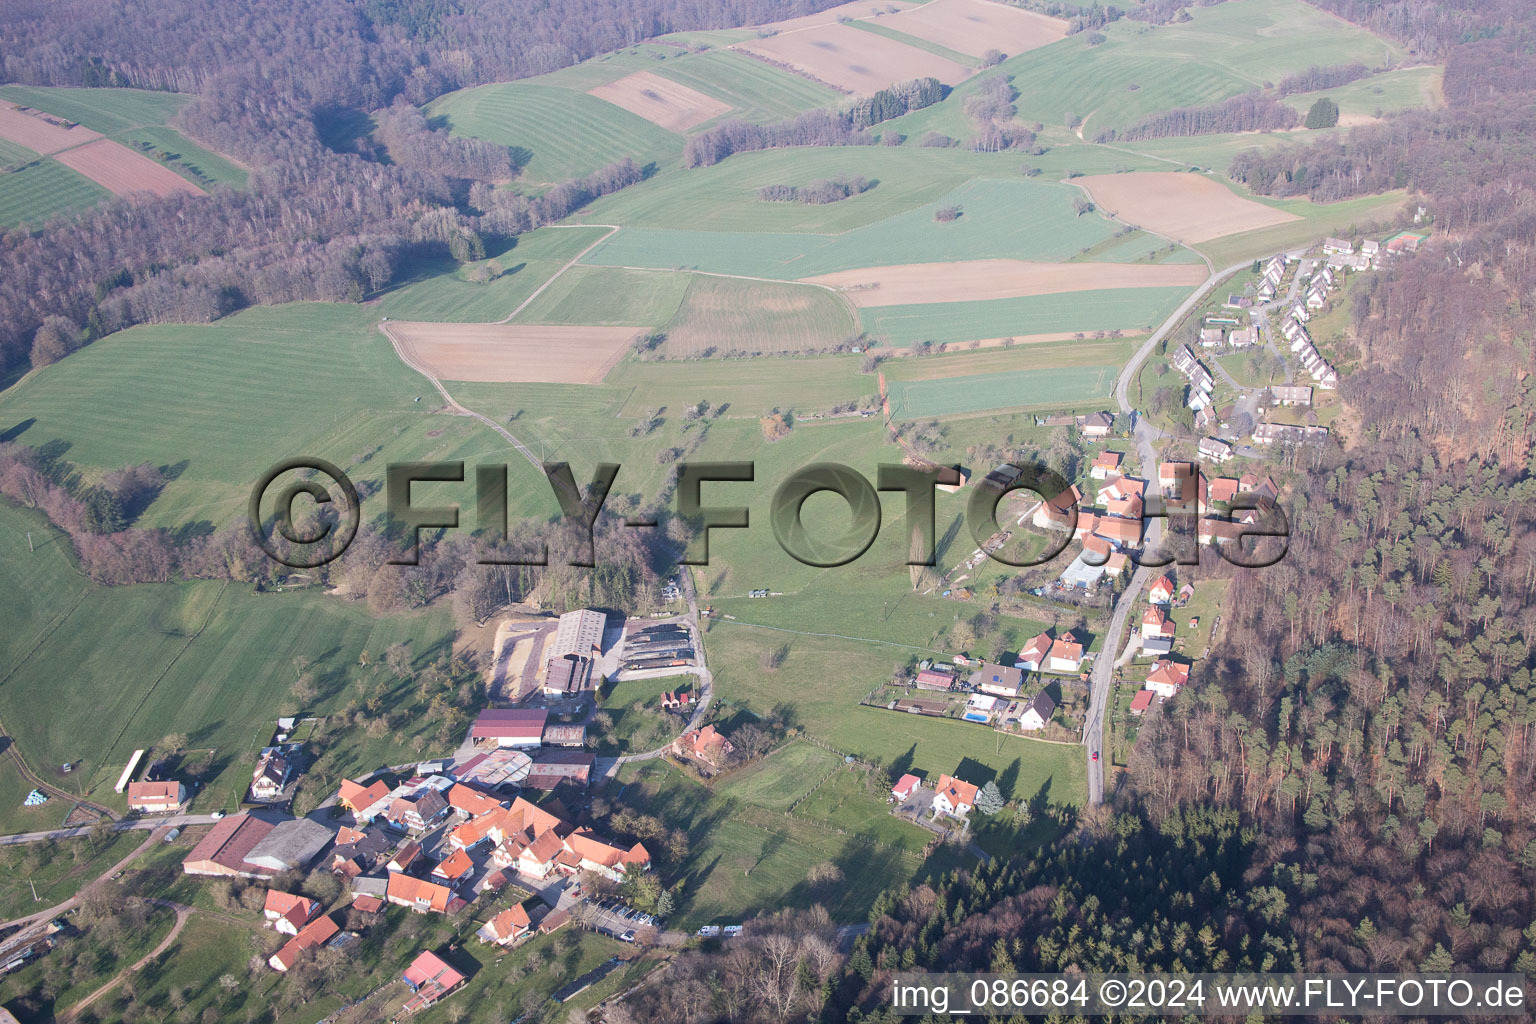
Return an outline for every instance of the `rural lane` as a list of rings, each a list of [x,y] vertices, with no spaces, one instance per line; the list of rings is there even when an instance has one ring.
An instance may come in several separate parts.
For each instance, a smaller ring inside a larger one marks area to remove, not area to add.
[[[186,814],[151,818],[121,820],[113,823],[113,831],[152,830],[164,827],[181,827],[189,825],[211,824],[219,819],[211,815]],[[94,826],[77,826],[52,830],[0,835],[0,846],[19,845],[47,840],[81,837],[90,834]]]
[[[1159,569],[1139,565],[1115,605],[1105,637],[1092,669],[1090,703],[1083,734],[1088,776],[1088,801],[1091,806],[1104,801],[1104,761],[1101,752],[1109,696],[1113,686],[1116,662],[1126,630],[1127,621],[1143,588]],[[1132,356],[1116,380],[1114,394],[1120,413],[1136,413],[1129,400],[1129,386],[1139,373],[1142,365],[1160,343],[1219,283],[1252,264],[1251,259],[1212,273],[1203,284],[1187,297]],[[1160,431],[1137,415],[1134,433],[1143,478],[1153,482],[1158,479],[1157,454],[1154,442],[1162,435]],[[1160,533],[1161,520],[1153,519],[1148,523],[1142,549],[1154,548]]]

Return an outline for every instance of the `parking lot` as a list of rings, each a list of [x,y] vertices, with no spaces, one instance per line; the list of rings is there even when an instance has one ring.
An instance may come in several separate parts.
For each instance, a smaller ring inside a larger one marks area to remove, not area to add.
[[[635,933],[642,928],[659,928],[654,918],[612,900],[589,900],[585,905],[584,914],[589,928],[626,941],[632,941]]]

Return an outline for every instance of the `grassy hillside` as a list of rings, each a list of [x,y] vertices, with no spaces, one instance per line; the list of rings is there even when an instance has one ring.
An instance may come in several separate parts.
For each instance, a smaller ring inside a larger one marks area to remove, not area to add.
[[[677,58],[648,69],[731,105],[734,109],[729,116],[755,122],[767,122],[787,118],[805,110],[832,105],[843,97],[827,87],[732,51],[713,50]]]
[[[1286,96],[1285,102],[1304,114],[1318,98],[1328,97],[1339,105],[1342,120],[1373,118],[1407,109],[1433,108],[1444,104],[1441,92],[1442,69],[1438,67],[1417,67],[1393,70],[1361,79],[1340,88]]]
[[[835,235],[640,228],[622,230],[585,257],[586,263],[666,269],[680,267],[739,275],[792,279],[847,269],[888,264],[1007,257],[1053,261],[1065,259],[1112,236],[1118,227],[1096,213],[1076,214],[1071,201],[1081,193],[1064,184],[1034,180],[973,180],[932,202]],[[963,214],[951,223],[938,223],[936,209],[957,205]],[[1148,251],[1158,243],[1147,240]]]
[[[662,167],[673,167],[681,157],[682,138],[618,107],[583,92],[549,85],[518,82],[493,84],[452,93],[433,101],[426,109],[429,117],[442,117],[453,133],[477,137],[516,149],[526,161],[520,178],[529,183],[552,183],[587,174],[627,156],[641,165],[655,163]]]

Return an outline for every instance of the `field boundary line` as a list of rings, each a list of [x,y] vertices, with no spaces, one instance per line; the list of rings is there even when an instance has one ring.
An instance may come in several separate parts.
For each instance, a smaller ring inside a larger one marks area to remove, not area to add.
[[[201,623],[151,683],[131,712],[124,716],[122,726],[117,735],[104,749],[100,762],[104,764],[122,736],[159,684],[190,647],[202,634],[210,623],[230,584],[225,582],[212,602]]]
[[[566,224],[546,226],[560,228],[608,228],[607,232],[565,263],[548,279],[521,302],[505,317],[491,323],[500,324],[507,324],[534,301],[537,297],[589,253],[609,239],[621,229],[621,225],[605,224]]]

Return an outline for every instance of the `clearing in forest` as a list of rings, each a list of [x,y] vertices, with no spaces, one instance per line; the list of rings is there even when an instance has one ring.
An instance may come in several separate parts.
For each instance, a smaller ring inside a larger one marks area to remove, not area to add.
[[[841,289],[849,302],[858,307],[866,307],[994,299],[1105,289],[1153,287],[1194,286],[1206,280],[1205,268],[1192,264],[1052,263],[1005,259],[990,259],[874,267],[828,273],[804,280]]]
[[[591,89],[588,93],[635,114],[669,131],[684,132],[731,109],[729,105],[682,84],[643,70]]]
[[[1177,172],[1133,172],[1083,177],[1073,182],[1087,190],[1097,204],[1121,219],[1180,242],[1192,243],[1298,220],[1297,216],[1239,196],[1222,184],[1197,174]]]
[[[410,362],[442,380],[502,383],[599,383],[622,356],[637,332],[634,327],[500,324],[460,324],[413,322],[392,322],[384,326]]]

